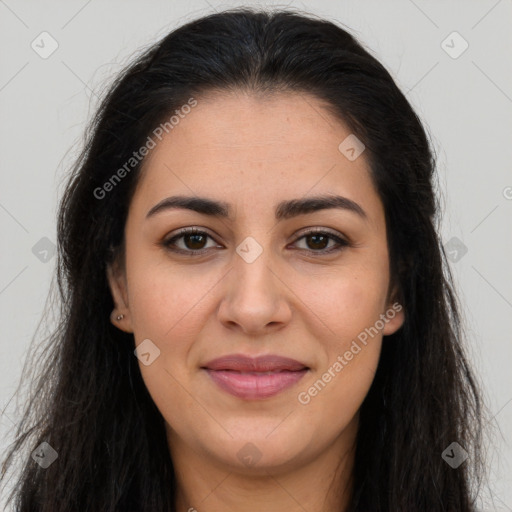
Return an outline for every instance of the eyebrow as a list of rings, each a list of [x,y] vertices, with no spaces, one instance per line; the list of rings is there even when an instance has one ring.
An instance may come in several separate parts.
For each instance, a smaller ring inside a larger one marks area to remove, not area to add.
[[[368,219],[367,215],[363,208],[357,203],[352,200],[342,196],[334,195],[322,195],[305,198],[281,201],[277,206],[275,210],[275,217],[278,221],[295,217],[300,215],[309,214],[317,211],[329,209],[340,209],[352,212],[356,214],[366,221]],[[232,209],[228,203],[203,197],[172,196],[164,199],[151,208],[147,214],[146,219],[152,217],[161,212],[176,209],[187,209],[205,215],[217,218],[232,219]]]

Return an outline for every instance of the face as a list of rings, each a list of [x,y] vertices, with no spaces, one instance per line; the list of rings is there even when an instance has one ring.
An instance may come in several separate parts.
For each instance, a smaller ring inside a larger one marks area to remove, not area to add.
[[[166,422],[171,455],[192,453],[219,466],[248,472],[257,468],[284,468],[308,463],[332,447],[341,449],[357,430],[358,412],[376,371],[383,336],[394,333],[403,323],[403,312],[393,305],[390,287],[389,262],[383,206],[373,186],[364,152],[354,160],[352,151],[338,148],[351,132],[326,111],[319,100],[306,94],[284,93],[265,98],[235,93],[197,98],[197,104],[146,156],[143,172],[130,205],[125,231],[125,264],[109,268],[109,281],[120,320],[113,320],[120,329],[134,333],[142,378]],[[170,201],[174,197],[207,199],[220,205]],[[194,228],[195,234],[180,233]]]

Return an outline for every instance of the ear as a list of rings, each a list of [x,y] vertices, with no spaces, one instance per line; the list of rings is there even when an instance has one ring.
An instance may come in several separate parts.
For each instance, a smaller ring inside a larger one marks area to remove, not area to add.
[[[114,263],[107,265],[107,279],[115,307],[110,317],[112,324],[119,328],[121,330],[128,333],[133,333],[132,325],[128,300],[126,276],[125,271],[121,267],[116,260]]]
[[[393,334],[401,328],[405,320],[405,311],[404,307],[397,299],[400,295],[398,292],[398,287],[394,286],[388,302],[386,311],[384,312],[385,318],[385,325],[382,331],[383,335],[385,336]]]

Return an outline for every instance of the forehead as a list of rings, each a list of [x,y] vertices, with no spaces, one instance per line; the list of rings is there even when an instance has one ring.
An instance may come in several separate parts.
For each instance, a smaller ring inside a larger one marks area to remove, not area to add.
[[[333,117],[318,98],[305,93],[291,92],[285,93],[281,92],[268,95],[239,92],[213,93],[197,98],[197,104],[188,114],[183,116],[159,144],[161,150],[177,150],[212,153],[219,152],[219,158],[226,157],[226,161],[244,158],[250,149],[252,156],[251,162],[287,160],[287,157],[325,159],[339,154],[338,145],[351,132],[340,120]],[[155,151],[149,156],[152,160],[160,151]],[[189,161],[194,155],[185,155]]]
[[[373,187],[364,152],[354,160],[349,160],[338,146],[349,137],[353,137],[350,130],[342,121],[330,114],[321,100],[306,93],[290,92],[261,96],[242,92],[234,93],[213,93],[196,98],[197,105],[181,114],[177,123],[165,133],[146,157],[136,199],[143,195],[147,206],[175,192],[222,199],[234,202],[255,200],[259,205],[264,197],[274,204],[285,198],[296,198],[319,193],[339,193],[365,206],[365,210],[378,212],[381,207],[379,199]]]

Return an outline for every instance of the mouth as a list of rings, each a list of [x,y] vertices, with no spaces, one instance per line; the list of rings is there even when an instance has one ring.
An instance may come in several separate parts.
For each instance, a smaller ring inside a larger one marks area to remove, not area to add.
[[[292,359],[274,355],[261,356],[256,358],[235,354],[213,360],[202,367],[217,386],[222,390],[236,397],[247,400],[259,400],[271,397],[291,387],[299,381],[310,369],[304,364]]]

